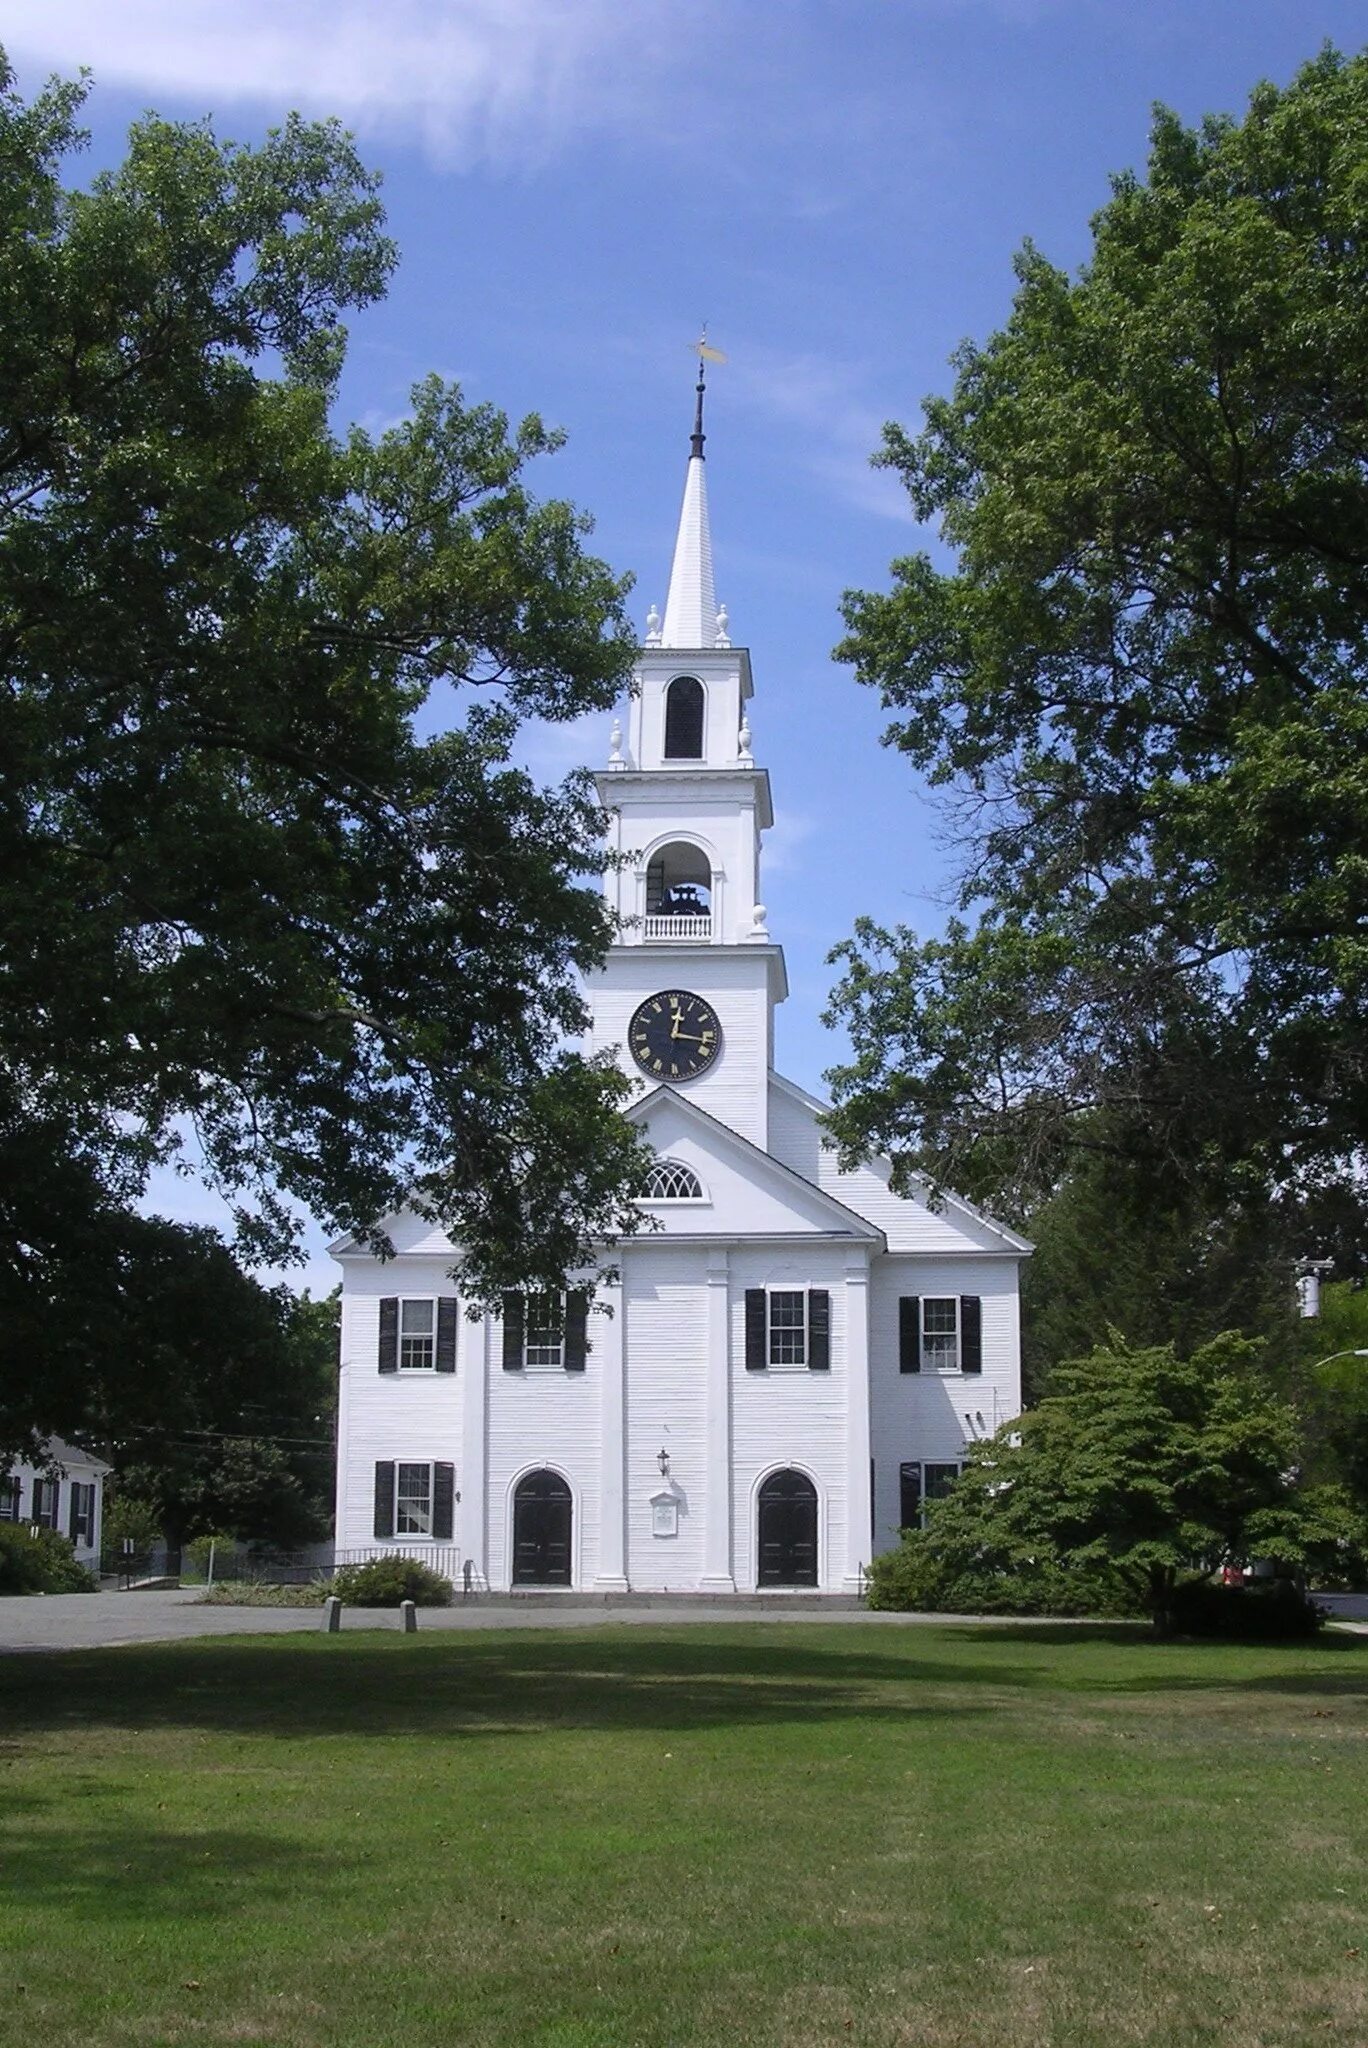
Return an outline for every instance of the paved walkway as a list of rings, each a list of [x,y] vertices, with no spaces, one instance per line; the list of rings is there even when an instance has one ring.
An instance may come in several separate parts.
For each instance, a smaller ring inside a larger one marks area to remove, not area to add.
[[[306,1633],[321,1630],[322,1608],[204,1606],[196,1589],[182,1590],[0,1598],[0,1653],[80,1649],[219,1636]],[[502,1629],[592,1628],[608,1625],[822,1623],[900,1627],[926,1625],[1003,1625],[1003,1618],[871,1612],[858,1605],[831,1601],[740,1598],[734,1602],[671,1601],[666,1595],[612,1603],[571,1595],[530,1600],[485,1597],[443,1609],[419,1610],[419,1631]],[[399,1630],[398,1610],[344,1610],[342,1631]],[[1340,1622],[1346,1631],[1368,1635],[1368,1623]],[[1025,1627],[1050,1624],[1021,1619],[1006,1625]]]
[[[321,1630],[322,1608],[204,1606],[196,1589],[140,1592],[103,1592],[96,1595],[0,1597],[0,1654],[33,1650],[77,1649],[223,1635],[300,1633]],[[892,1626],[945,1621],[951,1617],[872,1613],[857,1605],[805,1600],[672,1601],[663,1596],[622,1604],[571,1596],[525,1600],[485,1596],[444,1609],[419,1610],[419,1631],[518,1628],[534,1629],[689,1623],[866,1622]],[[399,1630],[398,1610],[343,1610],[343,1633],[364,1629]]]

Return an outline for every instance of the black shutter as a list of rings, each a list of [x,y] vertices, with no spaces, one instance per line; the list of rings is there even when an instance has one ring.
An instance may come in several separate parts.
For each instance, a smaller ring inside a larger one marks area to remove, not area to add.
[[[764,1370],[767,1364],[767,1299],[765,1289],[746,1289],[745,1296],[745,1366],[748,1371]]]
[[[398,1345],[399,1301],[395,1296],[380,1299],[379,1311],[378,1370],[382,1373],[395,1373],[398,1368]]]
[[[519,1293],[510,1291],[503,1294],[503,1352],[502,1363],[504,1371],[521,1371],[524,1363],[524,1297]]]
[[[900,1528],[916,1528],[920,1526],[921,1514],[921,1469],[919,1463],[905,1463],[900,1466]]]
[[[456,1358],[458,1303],[454,1297],[441,1297],[438,1302],[435,1365],[439,1373],[454,1373],[456,1369]]]
[[[373,1532],[376,1538],[386,1538],[394,1535],[396,1467],[394,1461],[377,1461],[375,1469],[374,1518]]]
[[[72,1482],[70,1490],[68,1532],[70,1540],[75,1544],[83,1521],[82,1508],[82,1498],[83,1488],[76,1482]]]
[[[901,1373],[914,1373],[921,1371],[921,1330],[920,1297],[906,1295],[899,1300],[899,1360]]]
[[[452,1539],[454,1518],[454,1465],[450,1463],[436,1463],[433,1468],[433,1536],[436,1541],[448,1542]]]
[[[960,1337],[961,1369],[964,1373],[982,1374],[981,1297],[963,1295],[960,1299]]]
[[[586,1369],[587,1339],[587,1319],[588,1297],[584,1289],[572,1289],[566,1294],[565,1311],[564,1365],[566,1371],[582,1372]]]
[[[826,1290],[808,1290],[808,1365],[810,1370],[825,1371],[830,1370],[830,1296]]]

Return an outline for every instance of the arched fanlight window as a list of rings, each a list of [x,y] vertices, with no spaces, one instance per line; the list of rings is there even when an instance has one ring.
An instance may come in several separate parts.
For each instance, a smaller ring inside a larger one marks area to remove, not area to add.
[[[690,676],[680,676],[672,680],[667,689],[666,698],[664,755],[666,759],[701,759],[703,752],[705,693],[700,680]]]
[[[702,1200],[705,1193],[697,1174],[678,1161],[663,1159],[656,1161],[648,1173],[643,1199],[650,1201]]]

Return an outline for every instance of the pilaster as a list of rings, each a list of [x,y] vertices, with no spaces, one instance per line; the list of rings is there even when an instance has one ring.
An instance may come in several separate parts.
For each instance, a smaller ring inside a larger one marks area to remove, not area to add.
[[[734,1592],[732,1521],[732,1402],[730,1287],[730,1258],[725,1246],[710,1250],[707,1268],[707,1358],[705,1396],[706,1463],[704,1513],[704,1551],[701,1590],[708,1592]]]
[[[862,1569],[872,1551],[870,1463],[869,1337],[869,1267],[867,1254],[851,1254],[847,1260],[845,1279],[846,1464],[846,1503],[845,1556],[840,1589],[850,1594],[860,1590]]]
[[[594,1354],[599,1370],[600,1423],[599,1452],[600,1522],[598,1567],[592,1583],[597,1592],[627,1592],[630,1588],[626,1570],[626,1386],[625,1291],[621,1280],[600,1286],[597,1304],[609,1312],[594,1315]]]
[[[460,1494],[461,1557],[488,1579],[489,1557],[487,1506],[487,1411],[492,1321],[487,1314],[477,1323],[465,1322],[458,1364],[464,1367],[461,1389],[461,1453],[457,1466],[457,1483]]]

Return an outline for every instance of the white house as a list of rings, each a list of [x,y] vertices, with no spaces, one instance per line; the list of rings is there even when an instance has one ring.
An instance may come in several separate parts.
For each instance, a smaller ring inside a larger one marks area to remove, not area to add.
[[[48,1463],[37,1467],[24,1461],[12,1467],[0,1480],[0,1521],[46,1526],[70,1537],[78,1562],[98,1571],[100,1557],[104,1480],[111,1466],[86,1451],[56,1438],[45,1443]]]
[[[701,381],[665,618],[651,611],[624,738],[617,724],[599,786],[615,845],[631,859],[606,877],[620,936],[589,989],[594,1047],[612,1047],[641,1086],[632,1109],[658,1159],[642,1201],[660,1227],[617,1248],[618,1282],[557,1297],[506,1296],[502,1316],[468,1320],[450,1277],[452,1243],[412,1214],[386,1220],[397,1256],[383,1264],[351,1240],[332,1248],[344,1269],[337,1528],[339,1556],[400,1549],[455,1575],[466,1563],[492,1586],[724,1593],[779,1587],[856,1591],[864,1564],[956,1477],[966,1443],[1020,1411],[1018,1268],[1030,1245],[962,1202],[898,1197],[880,1161],[843,1174],[820,1138],[820,1103],[773,1070],[773,1012],[788,993],[782,947],[768,933],[759,876],[761,840],[772,819],[768,774],[752,757],[748,719],[752,667],[715,604],[706,495]]]

